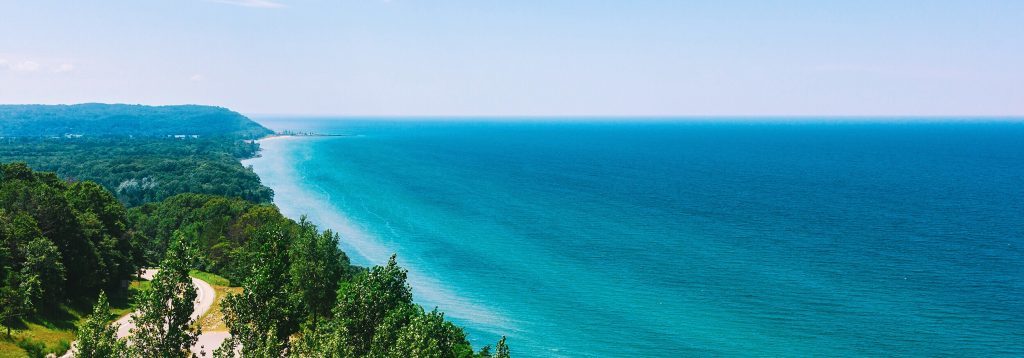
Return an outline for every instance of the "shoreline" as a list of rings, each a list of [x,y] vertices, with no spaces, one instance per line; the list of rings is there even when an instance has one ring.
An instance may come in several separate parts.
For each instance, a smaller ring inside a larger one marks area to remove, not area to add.
[[[277,138],[286,137],[349,137],[354,135],[344,134],[336,134],[314,133],[273,133],[275,134],[270,134],[255,140],[260,140]]]
[[[245,167],[251,169],[252,164],[250,161],[261,158],[264,151],[262,144],[271,141],[293,140],[303,138],[311,138],[315,136],[304,136],[281,134],[271,134],[255,139],[249,139],[244,141],[247,143],[251,143],[260,144],[260,146],[256,152],[251,156],[238,158],[239,162]],[[272,189],[274,189],[264,183],[264,178],[260,177],[260,185]]]
[[[313,138],[336,137],[352,137],[355,135],[343,134],[319,134],[315,133],[303,134],[287,134],[276,133],[272,134],[269,134],[259,138],[253,139],[246,139],[245,142],[252,143],[260,143],[273,140],[300,139],[298,138]],[[242,160],[250,159],[252,158],[242,158]],[[261,147],[259,151],[263,151]],[[258,157],[259,150],[258,152],[256,157]]]
[[[391,253],[399,253],[399,262],[409,273],[409,282],[412,287],[416,303],[425,307],[439,307],[457,322],[477,334],[467,337],[472,342],[482,344],[491,341],[491,336],[500,337],[501,333],[513,331],[511,320],[490,307],[487,303],[464,297],[458,293],[450,283],[429,274],[430,270],[423,267],[424,263],[416,261],[415,256],[403,255],[397,247],[388,246],[358,224],[346,213],[320,197],[318,188],[310,189],[310,183],[300,179],[295,172],[294,164],[280,145],[300,145],[284,142],[317,136],[269,135],[255,141],[259,143],[277,142],[270,148],[261,146],[255,157],[240,160],[242,165],[249,168],[260,177],[261,184],[274,190],[274,198],[271,203],[286,217],[298,221],[302,215],[322,229],[329,229],[340,234],[343,239],[340,246],[350,259],[353,265],[371,267],[384,264]],[[330,137],[342,137],[354,135],[336,135]]]

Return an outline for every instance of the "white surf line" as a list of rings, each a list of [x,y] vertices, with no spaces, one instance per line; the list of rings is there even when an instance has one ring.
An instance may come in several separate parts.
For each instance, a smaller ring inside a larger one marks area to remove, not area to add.
[[[342,236],[341,247],[349,256],[353,264],[360,264],[368,266],[383,265],[396,249],[383,244],[377,236],[367,231],[346,215],[345,211],[331,202],[327,190],[301,176],[293,162],[306,159],[296,159],[285,143],[292,140],[301,140],[301,137],[276,137],[271,144],[260,140],[262,156],[243,160],[243,166],[252,166],[255,173],[260,176],[261,182],[275,191],[274,202],[284,216],[297,220],[303,214],[321,229],[330,229]],[[408,270],[408,281],[413,289],[416,301],[427,309],[437,306],[449,316],[473,323],[477,329],[497,335],[517,330],[518,323],[487,304],[466,298],[420,268],[416,262],[402,259],[400,254],[401,265]]]

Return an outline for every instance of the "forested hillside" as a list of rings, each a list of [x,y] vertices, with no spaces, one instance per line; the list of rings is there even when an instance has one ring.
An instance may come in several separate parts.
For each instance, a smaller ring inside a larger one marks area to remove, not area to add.
[[[187,192],[239,197],[255,202],[269,202],[272,198],[272,190],[262,185],[258,176],[240,164],[239,159],[255,155],[259,145],[247,141],[234,139],[186,139],[108,137],[104,138],[60,138],[56,139],[28,138],[8,139],[0,142],[0,162],[25,162],[36,170],[51,171],[68,180],[91,180],[99,183],[112,192],[126,205],[134,206],[153,201],[158,201],[176,194]]]
[[[219,107],[192,105],[170,106],[153,106],[91,103],[72,105],[0,105],[0,137],[70,136],[127,136],[146,137],[176,135],[224,136],[235,138],[257,138],[272,132],[238,113]]]
[[[222,355],[239,348],[243,356],[270,357],[485,357],[491,355],[489,347],[475,353],[462,329],[447,321],[441,311],[427,311],[412,302],[411,289],[406,282],[406,274],[393,259],[385,266],[368,269],[351,266],[345,253],[339,249],[340,236],[330,231],[321,231],[303,218],[297,222],[282,216],[275,206],[209,195],[182,194],[158,203],[150,203],[131,210],[128,221],[149,259],[163,257],[162,269],[173,266],[166,261],[168,257],[181,257],[175,250],[185,242],[197,255],[190,257],[191,268],[216,273],[242,285],[242,293],[229,295],[223,301],[225,319],[233,337],[219,351]],[[503,342],[498,346],[499,352],[507,351]]]
[[[30,310],[44,309],[66,296],[95,294],[98,290],[117,288],[121,279],[134,271],[135,265],[126,222],[126,210],[109,192],[92,182],[65,182],[52,173],[33,172],[23,164],[0,164],[0,237],[4,241],[0,251],[2,277],[18,282],[33,303],[27,307],[5,304],[4,309],[24,308]]]
[[[280,357],[509,357],[509,350],[502,338],[494,349],[473,350],[462,330],[436,310],[428,311],[414,303],[405,272],[393,258],[384,267],[362,268],[351,265],[338,243],[345,239],[330,231],[321,231],[303,218],[297,221],[284,217],[271,202],[271,190],[259,184],[259,178],[236,160],[256,154],[258,144],[241,139],[250,132],[229,129],[209,138],[175,138],[127,135],[108,122],[118,115],[108,111],[101,123],[112,132],[93,132],[97,137],[50,138],[38,137],[6,138],[0,145],[0,161],[24,161],[0,165],[0,318],[7,333],[0,340],[0,357],[43,356],[46,352],[63,353],[77,335],[77,357],[184,357],[200,333],[200,326],[190,319],[196,295],[189,274],[219,275],[240,288],[218,299],[220,313],[231,336],[222,346],[204,349],[215,356]],[[110,323],[115,314],[137,311],[132,340],[118,337]],[[141,267],[160,267],[152,282],[127,284]],[[121,308],[111,311],[107,296],[121,301]],[[82,306],[96,302],[91,315],[84,317]],[[168,107],[127,107],[133,112],[153,108],[163,111]],[[33,171],[32,165],[58,173]],[[170,129],[151,128],[153,134]],[[16,127],[15,132],[33,132]]]
[[[138,265],[130,231],[126,223],[126,210],[108,191],[93,182],[70,182],[62,180],[52,173],[33,172],[25,164],[0,164],[0,281],[0,320],[6,329],[8,338],[12,328],[27,328],[30,323],[54,322],[49,318],[67,316],[63,306],[72,305],[83,298],[93,297],[103,289],[119,297],[124,295],[122,282],[128,278]]]
[[[12,105],[0,106],[0,150],[0,162],[25,162],[36,170],[51,171],[66,179],[96,181],[114,193],[125,205],[134,206],[187,192],[239,197],[255,202],[269,202],[272,198],[272,190],[260,184],[258,176],[242,166],[237,160],[255,155],[259,145],[245,139],[265,135],[272,132],[238,113],[217,107],[197,106],[147,106],[86,104],[66,106]],[[180,134],[186,137],[173,137]]]

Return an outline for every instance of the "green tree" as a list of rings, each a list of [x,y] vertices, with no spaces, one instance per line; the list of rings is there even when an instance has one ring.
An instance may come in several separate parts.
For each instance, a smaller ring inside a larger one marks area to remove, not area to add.
[[[406,282],[408,272],[397,265],[396,256],[392,255],[385,267],[376,266],[369,271],[358,276],[349,284],[342,287],[334,313],[338,321],[336,332],[351,350],[351,355],[362,357],[368,354],[379,327],[385,322],[392,310],[406,308],[412,303],[411,289]],[[392,316],[393,321],[401,318]]]
[[[291,280],[289,290],[300,313],[312,320],[312,325],[316,325],[321,317],[329,316],[335,304],[338,286],[349,264],[348,257],[339,249],[339,236],[329,230],[318,234],[316,227],[303,216],[299,223],[299,233],[292,241],[289,250],[290,268],[289,272]]]
[[[382,357],[446,357],[447,347],[443,347],[441,342],[436,339],[435,332],[431,332],[435,329],[435,323],[426,315],[413,315],[408,323],[398,330],[396,340],[392,342],[374,342],[374,352],[379,347],[382,349],[386,349],[384,354],[373,354],[373,356]]]
[[[406,282],[407,271],[397,266],[396,257],[392,256],[385,266],[377,266],[357,276],[341,288],[332,319],[318,327],[306,327],[295,351],[299,357],[428,357],[459,358],[476,356],[462,329],[445,320],[443,314],[436,309],[428,313],[412,302],[411,290]],[[486,347],[481,356],[490,351]]]
[[[0,209],[0,323],[6,327],[9,338],[12,326],[18,324],[21,318],[31,310],[31,291],[40,286],[37,279],[32,283],[26,284],[18,267],[22,264],[25,244],[33,238],[41,235],[33,219],[23,212],[11,216],[5,209]]]
[[[289,277],[288,246],[291,233],[288,226],[277,222],[271,222],[254,230],[246,249],[250,255],[246,257],[246,263],[249,269],[242,286],[244,291],[239,294],[230,294],[225,297],[222,304],[225,320],[233,338],[217,350],[223,353],[232,352],[240,346],[242,356],[251,357],[282,356],[289,348],[288,336],[296,331],[297,325],[288,290],[290,282]]]
[[[62,291],[65,279],[65,270],[59,250],[49,239],[38,237],[27,243],[24,247],[24,260],[21,269],[22,286],[26,286],[23,291],[27,293],[34,309],[55,308],[62,297]]]
[[[109,304],[105,293],[101,291],[98,301],[94,306],[91,314],[79,328],[78,337],[75,349],[75,356],[81,358],[93,358],[122,357],[128,354],[126,342],[117,338],[118,325],[108,323],[115,317],[110,312]]]
[[[102,261],[89,235],[103,235],[102,226],[82,226],[83,213],[74,210],[65,196],[69,186],[52,173],[32,173],[23,163],[5,164],[0,169],[4,178],[0,181],[0,207],[13,215],[11,225],[14,230],[24,233],[28,230],[36,230],[40,235],[32,235],[16,240],[23,244],[38,236],[43,236],[51,240],[59,249],[65,266],[67,277],[67,293],[73,295],[92,295],[108,277],[101,272]],[[28,229],[30,225],[35,229]]]
[[[167,256],[162,262],[160,271],[155,275],[149,290],[140,293],[137,303],[137,312],[134,318],[135,327],[132,331],[133,335],[131,348],[133,356],[141,358],[160,358],[181,357],[195,343],[200,332],[199,328],[193,325],[194,321],[191,317],[194,310],[194,304],[197,294],[191,279],[188,275],[192,258],[191,240],[180,233],[168,249]]]
[[[510,358],[510,350],[506,343],[506,337],[502,335],[502,337],[497,344],[494,357],[497,358]]]
[[[335,320],[328,320],[316,326],[306,325],[303,329],[299,339],[295,342],[290,353],[295,357],[308,358],[331,357],[342,358],[351,356],[346,348],[348,347],[343,340],[343,338],[338,332],[339,328]]]
[[[27,295],[22,291],[15,273],[8,270],[0,273],[4,275],[0,279],[3,279],[3,285],[0,285],[0,321],[6,328],[7,337],[11,338],[11,329],[13,325],[17,324],[21,317],[25,315],[30,305]]]
[[[101,284],[108,288],[115,288],[121,278],[130,276],[135,268],[131,243],[126,226],[127,215],[124,206],[108,191],[98,184],[91,182],[75,182],[68,185],[65,196],[69,205],[79,214],[79,219],[86,237],[90,240],[101,261],[99,267],[99,275],[104,278]]]
[[[415,306],[415,313],[410,316],[409,323],[399,329],[393,342],[386,342],[382,348],[386,349],[387,354],[377,356],[400,357],[442,357],[447,358],[470,357],[474,355],[470,345],[461,329],[444,319],[444,314],[435,309],[429,313],[424,314],[422,308]],[[375,337],[374,348],[379,347]]]

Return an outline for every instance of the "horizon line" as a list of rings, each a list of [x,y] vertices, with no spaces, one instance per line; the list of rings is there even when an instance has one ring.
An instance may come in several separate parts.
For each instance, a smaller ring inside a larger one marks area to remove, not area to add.
[[[644,115],[640,114],[616,115],[462,115],[409,115],[391,114],[387,115],[367,114],[297,114],[275,113],[254,113],[238,112],[248,117],[278,119],[290,117],[294,118],[317,119],[441,119],[464,120],[494,119],[509,120],[581,119],[594,119],[609,120],[632,119],[669,120],[733,119],[769,119],[810,120],[833,119],[852,120],[867,119],[912,120],[928,120],[932,119],[949,120],[973,120],[977,119],[992,120],[1024,120],[1024,115],[809,115],[805,114],[797,115],[780,115],[776,114],[754,115],[747,114],[741,115]]]
[[[1024,120],[1024,113],[1014,114],[365,114],[347,113],[331,114],[309,113],[262,113],[239,110],[225,105],[196,103],[156,104],[87,101],[74,103],[0,103],[0,106],[13,105],[71,106],[93,104],[151,106],[155,107],[166,106],[207,106],[224,108],[249,117],[260,117],[271,118],[278,117],[331,118],[396,119],[400,118],[413,119],[817,119],[983,119]]]

